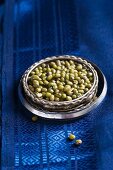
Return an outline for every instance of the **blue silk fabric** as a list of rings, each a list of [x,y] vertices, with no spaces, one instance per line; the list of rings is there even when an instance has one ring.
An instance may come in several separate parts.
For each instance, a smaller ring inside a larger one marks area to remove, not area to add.
[[[2,127],[1,140],[2,144],[1,151],[1,169],[4,170],[81,170],[113,170],[113,1],[111,0],[59,0],[6,0],[4,6],[3,30],[2,34],[3,38],[1,63],[1,73],[2,79],[0,87],[2,87],[2,93],[1,102],[2,106],[1,111]],[[35,123],[29,118],[30,112],[23,107],[18,97],[18,85],[21,77],[25,70],[35,62],[48,56],[59,55],[62,54],[69,54],[81,56],[97,64],[104,73],[107,79],[108,85],[108,92],[105,100],[98,108],[81,118],[68,121],[59,121],[39,119],[39,121]],[[78,147],[74,147],[73,142],[70,142],[66,139],[71,131],[75,134],[77,139],[83,139],[83,144]]]

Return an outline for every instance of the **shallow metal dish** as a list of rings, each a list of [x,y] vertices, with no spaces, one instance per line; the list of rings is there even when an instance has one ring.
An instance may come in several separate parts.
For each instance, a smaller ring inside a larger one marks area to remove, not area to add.
[[[98,67],[94,64],[90,62],[93,66],[97,72],[99,81],[98,85],[97,96],[94,101],[92,101],[89,103],[85,105],[83,105],[79,107],[74,110],[65,112],[50,112],[46,110],[44,110],[41,108],[36,108],[34,104],[35,103],[30,102],[27,100],[25,95],[23,89],[21,81],[20,82],[18,89],[19,97],[23,105],[31,112],[36,115],[44,118],[53,119],[69,119],[76,118],[80,116],[84,115],[89,112],[95,108],[102,102],[106,95],[107,91],[107,83],[106,79],[104,75]]]

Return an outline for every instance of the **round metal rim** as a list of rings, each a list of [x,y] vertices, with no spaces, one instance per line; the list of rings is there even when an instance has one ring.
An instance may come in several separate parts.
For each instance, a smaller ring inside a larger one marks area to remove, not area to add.
[[[77,112],[74,111],[74,110],[70,112],[61,112],[57,113],[59,112],[54,112],[54,114],[52,114],[49,112],[45,110],[44,111],[38,110],[31,105],[29,103],[25,98],[23,94],[22,93],[21,81],[18,87],[19,98],[20,98],[22,104],[31,112],[36,115],[40,117],[51,119],[71,119],[79,117],[86,114],[87,113],[94,109],[102,102],[106,95],[107,91],[107,83],[106,79],[104,75],[101,71],[96,65],[92,63],[95,67],[99,70],[103,77],[102,77],[104,82],[103,89],[101,93],[94,102],[93,101],[89,107]]]

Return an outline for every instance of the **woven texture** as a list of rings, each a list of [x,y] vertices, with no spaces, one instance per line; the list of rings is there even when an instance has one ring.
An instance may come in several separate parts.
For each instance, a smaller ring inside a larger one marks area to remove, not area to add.
[[[40,106],[50,110],[57,111],[65,111],[72,110],[74,108],[75,111],[75,107],[78,112],[77,107],[79,107],[82,111],[82,108],[80,108],[80,105],[84,104],[88,104],[90,100],[91,101],[92,101],[96,95],[97,90],[98,86],[98,77],[97,73],[92,66],[92,65],[85,60],[84,60],[79,57],[78,58],[75,56],[65,55],[65,57],[63,56],[58,57],[62,59],[65,58],[67,58],[74,59],[85,64],[87,64],[85,65],[91,69],[89,70],[92,70],[94,77],[94,81],[92,87],[89,92],[84,95],[84,97],[81,97],[77,99],[71,101],[62,102],[64,103],[58,102],[54,102],[54,103],[50,101],[41,100],[37,98],[37,96],[30,91],[28,85],[28,80],[29,74],[37,65],[47,61],[53,61],[58,58],[55,56],[46,58],[44,61],[44,59],[39,61],[39,62],[34,63],[32,66],[27,69],[22,77],[22,82],[24,91],[26,95],[29,99],[30,100],[38,105],[40,104]]]
[[[4,41],[2,65],[2,152],[1,169],[4,170],[82,170],[113,170],[113,165],[112,161],[113,155],[113,122],[112,124],[113,118],[113,90],[112,86],[113,82],[113,78],[112,74],[113,70],[113,61],[112,57],[113,51],[113,24],[112,20],[113,16],[113,1],[99,0],[92,1],[88,0],[84,1],[80,0],[16,0],[6,0],[5,4],[4,29]],[[86,116],[72,121],[58,121],[44,120],[40,119],[37,123],[33,123],[29,118],[30,113],[23,107],[18,98],[17,90],[19,81],[22,75],[27,68],[35,62],[45,57],[62,54],[70,54],[83,56],[95,63],[102,69],[106,76],[108,81],[108,94],[103,104]],[[83,139],[83,144],[79,147],[74,147],[72,142],[66,141],[67,137],[70,132],[73,132],[77,137]]]

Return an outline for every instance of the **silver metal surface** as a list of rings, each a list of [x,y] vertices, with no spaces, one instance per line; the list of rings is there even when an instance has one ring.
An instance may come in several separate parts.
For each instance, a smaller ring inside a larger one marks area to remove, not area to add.
[[[22,87],[21,84],[21,80],[18,88],[19,97],[23,105],[31,112],[36,115],[44,118],[53,119],[70,119],[79,117],[86,114],[87,113],[94,109],[102,102],[106,95],[107,91],[107,83],[106,79],[104,75],[96,65],[90,62],[94,67],[98,74],[99,80],[97,95],[97,98],[93,101],[84,107],[81,107],[81,109],[77,109],[80,111],[75,110],[77,111],[73,110],[68,112],[51,112],[44,110],[43,110],[39,108],[38,109],[32,105],[32,104],[28,102],[24,94],[23,93]],[[29,112],[28,113],[29,115]]]

